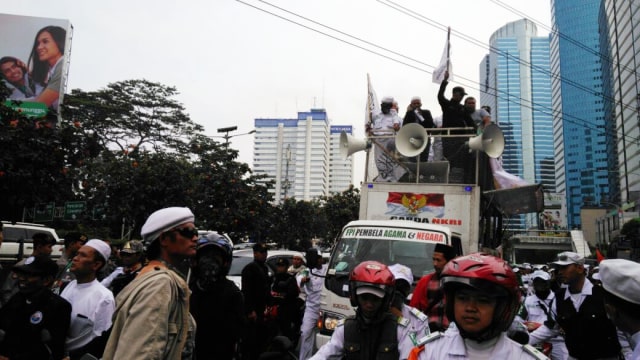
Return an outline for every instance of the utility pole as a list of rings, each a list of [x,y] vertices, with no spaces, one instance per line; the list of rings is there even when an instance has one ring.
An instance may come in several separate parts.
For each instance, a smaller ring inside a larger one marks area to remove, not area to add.
[[[222,136],[225,140],[225,146],[229,147],[228,146],[229,140],[232,136],[229,135],[229,132],[237,130],[237,126],[232,126],[230,127],[222,128],[218,128],[217,131],[219,133],[226,133],[224,134],[226,135]]]
[[[290,144],[288,144],[285,156],[286,163],[285,164],[285,178],[283,187],[284,189],[284,199],[286,200],[288,196],[288,191],[291,185],[289,179],[288,175],[289,173],[289,167],[291,159],[291,153]]]

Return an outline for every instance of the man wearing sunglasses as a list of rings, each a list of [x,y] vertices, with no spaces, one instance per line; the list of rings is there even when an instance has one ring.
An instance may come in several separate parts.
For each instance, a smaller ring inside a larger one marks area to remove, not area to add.
[[[551,313],[553,317],[553,322],[547,322],[530,334],[529,344],[536,344],[550,339],[563,333],[570,359],[618,359],[621,348],[616,327],[607,316],[604,304],[604,292],[600,286],[594,286],[587,277],[584,265],[585,261],[583,256],[574,252],[562,252],[557,255],[556,261],[552,263],[556,269],[558,281],[564,285],[555,293],[555,300],[551,304]]]
[[[149,262],[132,282],[119,293],[116,302],[117,306],[110,337],[102,359],[131,359],[154,358],[171,359],[190,358],[193,350],[195,323],[189,313],[189,289],[182,273],[178,269],[182,262],[196,255],[198,232],[194,225],[194,216],[190,209],[183,207],[169,207],[157,211],[150,215],[142,227],[141,234],[146,245]]]

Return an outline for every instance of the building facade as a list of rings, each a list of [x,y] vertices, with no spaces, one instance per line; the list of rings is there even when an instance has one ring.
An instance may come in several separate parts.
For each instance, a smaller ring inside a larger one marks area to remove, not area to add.
[[[331,126],[325,109],[312,109],[308,112],[298,112],[296,119],[272,118],[259,118],[254,120],[255,129],[254,144],[253,170],[256,175],[266,175],[275,182],[274,193],[275,202],[279,203],[288,198],[309,201],[320,196],[326,196],[333,192],[340,192],[348,189],[353,180],[353,159],[343,160],[339,154],[339,139],[341,131],[352,131],[351,126]]]
[[[492,118],[501,128],[505,136],[505,148],[502,158],[504,169],[511,174],[519,176],[531,184],[542,183],[546,192],[555,192],[555,177],[551,106],[551,83],[549,69],[549,37],[537,37],[537,26],[529,20],[524,19],[504,25],[491,36],[490,43],[491,52],[480,63],[481,104],[493,107]],[[538,226],[538,217],[533,214],[529,216],[522,216],[509,220],[508,227],[514,229],[524,229]]]
[[[620,205],[636,202],[640,199],[640,137],[640,86],[639,82],[640,60],[640,1],[622,1],[604,0],[601,5],[599,23],[603,53],[601,62],[603,75],[605,108],[605,122],[610,125],[607,129],[607,154],[610,162],[600,170],[607,173],[610,187],[609,194],[602,200]]]
[[[602,70],[602,54],[598,22],[601,0],[554,0],[551,4],[551,58],[553,117],[553,133],[554,137],[557,191],[566,194],[569,229],[581,227],[580,210],[584,204],[601,203],[604,194],[608,199],[610,194],[609,183],[612,173],[608,172],[607,136],[605,117],[605,103]]]

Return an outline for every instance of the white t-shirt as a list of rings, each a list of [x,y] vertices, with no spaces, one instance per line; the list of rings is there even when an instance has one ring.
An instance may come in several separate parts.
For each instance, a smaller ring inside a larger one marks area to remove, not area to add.
[[[71,319],[69,331],[66,342],[66,350],[74,350],[84,346],[110,328],[112,323],[112,316],[115,310],[115,302],[112,292],[106,288],[94,279],[91,283],[78,284],[75,279],[65,287],[60,296],[67,300],[72,306]]]

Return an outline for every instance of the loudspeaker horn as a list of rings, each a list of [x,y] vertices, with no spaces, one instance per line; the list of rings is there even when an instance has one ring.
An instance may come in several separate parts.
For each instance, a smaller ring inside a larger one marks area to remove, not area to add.
[[[411,123],[401,128],[398,132],[396,138],[396,148],[401,155],[408,157],[413,157],[419,155],[426,147],[428,143],[428,136],[424,127],[416,123]]]
[[[343,158],[346,159],[352,154],[359,151],[367,149],[371,147],[371,142],[367,139],[358,139],[342,131],[340,137],[340,153]]]
[[[469,139],[468,145],[471,150],[477,150],[482,151],[492,158],[496,158],[502,155],[505,146],[503,133],[500,128],[500,127],[494,124],[491,124],[485,127],[482,134]]]

